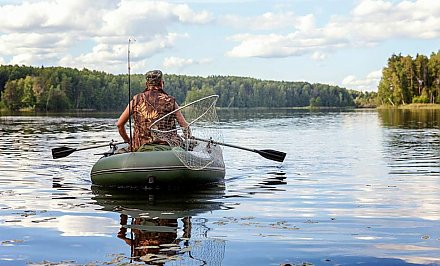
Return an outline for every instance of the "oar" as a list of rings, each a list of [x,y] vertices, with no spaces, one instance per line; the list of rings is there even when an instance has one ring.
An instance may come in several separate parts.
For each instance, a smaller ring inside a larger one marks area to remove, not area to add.
[[[216,141],[203,139],[192,136],[192,139],[201,141],[220,145],[239,149],[257,153],[263,157],[270,160],[281,162],[283,162],[285,158],[286,154],[286,153],[279,151],[268,149],[261,150],[253,149],[242,147],[235,145],[219,142]]]
[[[70,148],[65,146],[54,148],[52,149],[52,153],[53,159],[56,159],[66,157],[72,153],[76,151],[91,149],[113,145],[123,144],[125,142],[120,142],[118,143],[113,143],[102,145],[93,146],[81,148]]]

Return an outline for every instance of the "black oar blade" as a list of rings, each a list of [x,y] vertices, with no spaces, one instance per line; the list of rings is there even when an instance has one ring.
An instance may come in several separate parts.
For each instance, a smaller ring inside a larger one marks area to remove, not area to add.
[[[225,146],[244,150],[258,153],[259,154],[263,157],[272,160],[280,162],[283,162],[286,156],[286,153],[274,150],[268,149],[262,150],[258,150],[242,147],[236,145],[228,144],[220,142],[198,138],[194,136],[190,138],[197,140],[221,145]]]
[[[270,160],[281,162],[283,162],[286,156],[286,153],[274,150],[266,149],[264,150],[257,150],[257,153],[261,155],[261,156]]]
[[[52,153],[53,159],[56,159],[65,157],[76,151],[76,149],[72,148],[64,147],[64,146],[62,147],[54,148],[52,149]]]

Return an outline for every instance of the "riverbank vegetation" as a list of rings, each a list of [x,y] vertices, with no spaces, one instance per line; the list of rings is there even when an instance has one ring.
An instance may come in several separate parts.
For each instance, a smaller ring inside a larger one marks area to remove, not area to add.
[[[126,74],[116,75],[85,69],[81,70],[61,67],[40,67],[2,65],[0,69],[0,81],[1,105],[5,108],[11,110],[31,109],[41,111],[86,110],[106,111],[111,110],[122,110],[128,102],[128,78]],[[189,102],[204,95],[219,94],[218,107],[242,108],[265,107],[273,108],[280,107],[354,107],[356,97],[365,97],[365,95],[351,92],[344,88],[323,84],[313,84],[306,82],[293,82],[261,80],[247,77],[221,76],[199,77],[179,75],[164,75],[166,91],[175,97],[179,103]],[[144,89],[145,77],[141,74],[131,75],[131,95],[138,93]]]
[[[304,108],[308,107],[367,108],[383,107],[416,108],[436,108],[435,104],[440,104],[440,51],[429,56],[418,54],[414,59],[410,56],[392,55],[383,69],[377,92],[362,92],[325,84],[313,84],[306,82],[271,81],[245,77],[225,76],[213,76],[205,77],[165,74],[166,91],[175,97],[179,103],[190,102],[203,96],[214,94],[219,94],[218,106],[226,108]],[[100,71],[60,67],[38,67],[11,65],[0,65],[0,109],[17,110],[53,111],[82,110],[111,111],[122,110],[128,102],[128,74],[114,75]],[[144,90],[145,77],[141,74],[135,74],[131,77],[131,96]]]
[[[410,57],[412,56],[392,55],[388,60],[387,66],[383,68],[382,75],[378,88],[378,100],[380,105],[389,106],[400,106],[413,103],[416,104],[420,103],[425,104],[440,104],[440,52],[430,54],[429,59],[426,55],[417,54],[415,58]]]

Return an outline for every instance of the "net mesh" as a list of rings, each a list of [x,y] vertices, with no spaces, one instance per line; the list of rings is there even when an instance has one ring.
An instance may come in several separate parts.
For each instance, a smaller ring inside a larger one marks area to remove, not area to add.
[[[166,115],[160,118],[153,123],[150,128],[152,133],[155,138],[166,141],[171,146],[174,153],[184,165],[190,169],[199,170],[209,167],[218,168],[224,168],[224,164],[222,150],[220,146],[210,141],[223,142],[223,137],[218,127],[219,122],[215,106],[219,95],[211,95],[185,105]],[[179,111],[182,114],[188,124],[188,127],[180,127],[178,123],[170,129],[169,125],[172,124],[172,120],[176,119]]]

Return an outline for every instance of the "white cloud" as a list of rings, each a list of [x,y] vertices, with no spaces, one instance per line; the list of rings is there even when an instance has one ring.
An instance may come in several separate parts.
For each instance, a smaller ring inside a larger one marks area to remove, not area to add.
[[[101,41],[97,43],[89,53],[85,53],[75,56],[68,54],[63,57],[59,61],[61,65],[70,67],[96,69],[113,73],[120,73],[125,71],[127,67],[127,54],[128,38],[125,43],[121,44],[117,43],[113,44],[109,39],[110,44]],[[179,38],[185,38],[188,36],[171,33],[170,34],[153,36],[152,40],[139,40],[131,44],[130,49],[130,58],[133,65],[133,69],[139,70],[148,65],[147,62],[149,57],[173,46]]]
[[[289,11],[277,14],[267,13],[261,16],[240,18],[229,16],[227,20],[235,25],[255,31],[260,30],[286,28],[289,24],[295,29],[289,33],[282,34],[266,33],[256,33],[236,34],[229,39],[239,43],[226,54],[233,57],[279,57],[300,56],[308,53],[313,54],[317,52],[329,53],[341,48],[352,47],[367,47],[386,40],[399,38],[406,39],[416,38],[427,39],[440,38],[440,1],[425,0],[396,2],[380,0],[361,0],[348,16],[332,16],[328,22],[323,27],[317,27],[314,16],[310,14],[306,16],[296,16]]]
[[[268,58],[275,57],[279,57],[300,56],[311,53],[314,59],[322,58],[325,53],[321,51],[327,50],[330,51],[336,48],[345,47],[348,41],[345,35],[341,34],[339,30],[335,31],[324,28],[316,28],[315,17],[311,14],[304,16],[296,16],[291,12],[283,13],[266,13],[258,17],[250,17],[241,19],[238,17],[228,17],[226,20],[235,25],[239,25],[247,29],[258,30],[281,29],[288,27],[295,31],[284,34],[266,33],[254,34],[237,34],[228,39],[240,43],[225,54],[229,56],[234,57],[264,57]],[[318,51],[321,56],[314,54]]]
[[[131,50],[132,56],[135,61],[144,58],[150,57],[153,55],[170,48],[174,47],[177,42],[181,39],[184,39],[190,37],[186,34],[167,33],[165,34],[160,34],[153,36],[143,37],[145,36],[140,36],[135,43],[131,46]],[[126,43],[119,45],[123,51],[125,49]]]
[[[327,58],[327,54],[325,53],[323,53],[319,51],[315,51],[315,53],[314,51],[311,58],[315,61],[322,61],[326,59]]]
[[[57,31],[87,30],[94,29],[100,26],[99,19],[106,10],[114,5],[112,0],[96,1],[91,2],[86,0],[78,0],[74,1],[66,0],[49,1],[25,2],[20,5],[10,5],[0,6],[0,11],[2,15],[2,20],[0,20],[1,33],[22,32],[29,32],[27,31],[42,33]]]
[[[209,59],[204,59],[200,60],[188,59],[177,57],[168,57],[164,59],[163,65],[165,68],[178,69],[182,69],[188,66],[195,65],[206,64],[211,62],[213,60]]]
[[[354,89],[360,91],[377,91],[377,88],[382,75],[382,70],[379,70],[371,72],[364,78],[360,78],[360,79],[353,75],[348,76],[342,80],[342,85],[348,89]]]
[[[177,17],[178,17],[181,22],[187,23],[204,24],[212,22],[214,18],[212,14],[211,13],[206,11],[202,11],[198,13],[192,10],[186,5],[179,5],[172,9],[173,14]]]
[[[307,30],[313,28],[315,23],[315,19],[313,15],[309,14],[304,16],[297,16],[292,12],[288,11],[286,12],[279,12],[275,13],[271,12],[267,12],[259,16],[253,17],[243,17],[236,15],[227,15],[219,18],[218,23],[238,28],[244,28],[250,30],[277,30],[286,28],[295,29]]]
[[[25,52],[26,50],[31,51],[37,51],[41,50],[44,51],[48,49],[61,48],[67,48],[71,40],[69,36],[61,33],[50,33],[46,34],[36,33],[12,33],[5,35],[0,35],[0,48],[5,49],[1,52],[8,54],[14,54],[14,49],[17,49],[18,51]]]
[[[46,62],[55,62],[59,60],[60,55],[67,52],[72,41],[70,35],[59,33],[49,33],[45,34],[37,33],[10,33],[12,34],[0,35],[0,56],[5,56],[11,58],[9,62],[2,62],[5,64],[21,64],[30,65],[34,63],[47,65]]]
[[[241,43],[226,53],[227,55],[233,57],[277,57],[298,56],[314,52],[317,50],[328,50],[345,46],[345,40],[341,39],[337,36],[331,36],[323,32],[316,30],[315,32],[306,34],[299,32],[292,33],[285,35],[275,34],[263,35],[252,35],[248,34],[244,35],[235,35],[230,38]]]
[[[388,12],[392,7],[392,3],[390,2],[385,1],[381,0],[363,0],[354,8],[352,12],[354,17],[359,16],[363,17],[375,15],[379,14],[383,14],[384,12]]]
[[[352,12],[351,17],[336,21],[335,26],[341,27],[345,25],[344,30],[353,32],[353,37],[358,39],[358,41],[369,41],[375,42],[395,38],[417,38],[428,39],[440,37],[440,1],[420,0],[412,2],[406,1],[402,1],[394,4],[388,1],[384,1],[362,0],[359,4]]]
[[[101,30],[101,34],[110,35],[122,35],[145,36],[161,34],[166,33],[169,26],[174,23],[191,24],[204,24],[208,23],[213,19],[211,14],[206,11],[196,12],[190,9],[187,5],[181,4],[174,4],[162,1],[121,0],[120,5],[115,9],[108,11],[103,17],[104,26]]]
[[[146,58],[172,48],[176,45],[177,40],[188,37],[188,33],[176,33],[169,30],[172,25],[181,24],[201,24],[210,23],[214,17],[207,11],[195,11],[185,4],[175,4],[163,1],[121,0],[105,0],[99,1],[77,0],[57,0],[45,1],[24,2],[20,4],[0,5],[0,12],[2,16],[0,23],[0,57],[13,59],[6,63],[16,64],[39,65],[50,60],[54,65],[58,64],[80,68],[84,67],[105,70],[125,69],[125,65],[128,37],[135,36],[138,41],[132,48],[133,61],[137,61],[144,66]],[[79,50],[76,46],[84,42],[97,44],[90,50]]]
[[[181,68],[185,66],[194,64],[194,60],[192,59],[186,59],[178,57],[168,57],[164,59],[163,66],[166,68]]]

